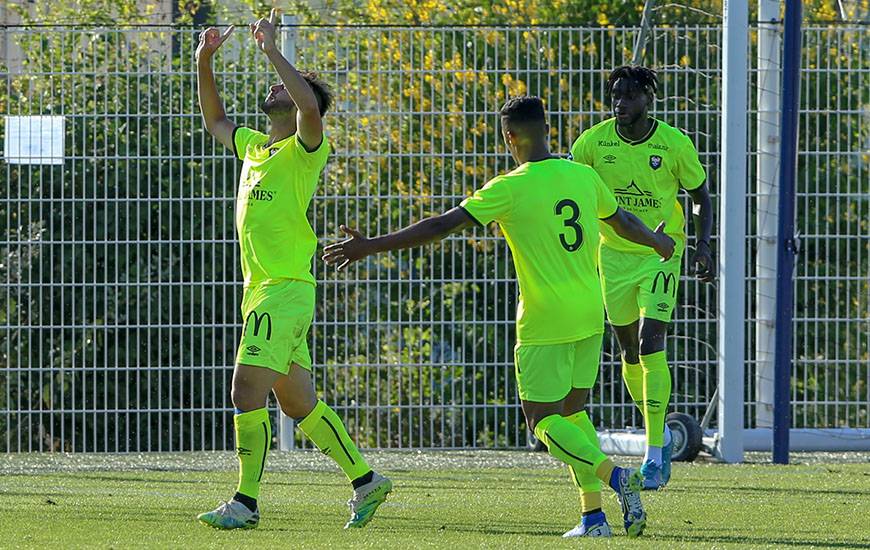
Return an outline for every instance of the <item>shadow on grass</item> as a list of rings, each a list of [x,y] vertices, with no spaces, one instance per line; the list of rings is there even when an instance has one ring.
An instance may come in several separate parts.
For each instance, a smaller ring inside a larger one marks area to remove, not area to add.
[[[705,546],[716,543],[742,544],[757,547],[768,547],[772,545],[779,547],[785,546],[794,547],[846,548],[865,549],[870,548],[870,544],[856,540],[852,542],[840,542],[828,540],[794,540],[761,536],[757,537],[747,536],[714,535],[670,536],[657,534],[653,539],[657,541],[668,541],[688,543],[694,543]]]
[[[574,525],[561,529],[553,522],[542,523],[544,522],[525,521],[522,525],[518,525],[514,522],[499,522],[488,519],[486,523],[482,522],[478,523],[470,521],[431,521],[418,517],[411,517],[395,516],[386,511],[376,518],[377,525],[387,528],[406,530],[423,533],[442,532],[451,532],[493,535],[520,535],[536,537],[559,537]]]
[[[670,486],[667,491],[696,493],[700,489],[711,492],[723,491],[724,490],[742,493],[763,494],[774,494],[772,493],[787,495],[792,497],[798,494],[816,494],[842,496],[850,495],[868,497],[868,492],[859,490],[831,489],[816,489],[804,487],[760,487],[738,486],[723,486],[696,484],[692,484],[689,486],[671,489]]]

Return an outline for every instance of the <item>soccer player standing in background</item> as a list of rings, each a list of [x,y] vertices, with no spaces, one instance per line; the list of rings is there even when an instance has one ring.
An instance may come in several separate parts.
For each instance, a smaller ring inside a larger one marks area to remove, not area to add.
[[[213,511],[197,516],[205,524],[224,529],[255,528],[259,521],[258,496],[267,454],[272,439],[269,415],[266,406],[269,393],[273,391],[283,412],[298,421],[298,426],[315,445],[338,464],[351,482],[355,493],[349,504],[353,515],[345,527],[365,526],[392,488],[390,480],[372,471],[354,444],[337,414],[316,396],[310,371],[312,362],[306,341],[314,310],[315,281],[310,271],[317,241],[305,215],[331,149],[323,132],[322,118],[332,103],[331,91],[313,74],[298,72],[281,54],[275,45],[275,9],[268,20],[262,18],[250,27],[258,48],[270,59],[282,82],[272,86],[260,108],[272,123],[269,135],[236,125],[227,118],[217,89],[211,63],[212,56],[234,29],[230,28],[222,35],[213,27],[202,33],[197,51],[199,101],[207,131],[243,161],[236,204],[236,224],[240,242],[244,292],[242,303],[243,333],[238,350],[232,384],[236,446],[241,469],[236,495]]]
[[[502,138],[519,166],[511,172],[493,179],[453,209],[390,234],[369,239],[352,229],[340,226],[350,239],[324,248],[324,261],[341,269],[372,254],[424,245],[472,226],[498,222],[512,252],[520,290],[516,326],[515,371],[522,408],[528,425],[547,446],[551,455],[568,465],[574,476],[583,479],[586,487],[597,489],[584,494],[586,504],[593,506],[571,536],[611,536],[610,528],[601,509],[601,482],[608,484],[618,495],[623,513],[624,526],[630,537],[641,534],[647,521],[638,493],[643,483],[639,472],[617,467],[599,448],[597,435],[583,407],[598,374],[602,337],[604,330],[604,313],[597,267],[599,219],[623,237],[668,259],[674,251],[674,241],[659,228],[653,233],[641,221],[617,206],[616,201],[594,170],[551,155],[548,146],[549,129],[541,99],[534,97],[520,97],[509,100],[501,110]]]
[[[689,266],[700,281],[712,282],[714,273],[710,242],[713,220],[712,208],[704,171],[693,143],[683,132],[648,115],[657,90],[657,76],[653,70],[638,66],[621,66],[612,71],[608,79],[606,92],[615,116],[584,131],[570,149],[573,160],[593,167],[615,195],[619,205],[639,218],[649,227],[654,227],[662,220],[666,221],[665,232],[678,243],[673,257],[664,263],[648,249],[624,239],[607,226],[602,226],[599,264],[606,311],[622,351],[622,375],[631,397],[642,413],[645,421],[647,447],[642,469],[645,489],[658,489],[670,479],[672,439],[665,422],[672,385],[665,349],[666,336],[676,301],[682,257],[686,244],[684,213],[676,197],[680,187],[686,190],[692,200],[696,242],[696,249]]]

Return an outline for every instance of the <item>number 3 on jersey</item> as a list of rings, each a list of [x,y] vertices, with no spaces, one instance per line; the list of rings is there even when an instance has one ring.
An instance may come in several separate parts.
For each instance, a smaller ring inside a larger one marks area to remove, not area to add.
[[[582,227],[578,222],[580,215],[580,209],[575,201],[568,199],[564,199],[555,204],[555,215],[561,217],[565,215],[563,212],[567,210],[568,217],[563,220],[564,226],[572,231],[573,235],[567,234],[571,232],[560,233],[559,237],[562,247],[569,252],[577,251],[583,245],[583,232]]]

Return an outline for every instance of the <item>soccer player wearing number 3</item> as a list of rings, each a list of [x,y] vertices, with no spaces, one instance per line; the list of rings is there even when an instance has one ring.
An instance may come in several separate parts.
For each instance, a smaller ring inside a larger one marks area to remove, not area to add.
[[[670,479],[672,440],[665,421],[671,390],[671,377],[666,359],[665,346],[666,335],[676,301],[682,256],[686,243],[683,211],[676,198],[679,187],[685,189],[691,197],[697,238],[695,252],[690,264],[699,281],[713,281],[714,273],[710,244],[713,217],[710,197],[705,183],[706,175],[692,141],[679,130],[649,116],[648,111],[657,90],[657,76],[651,69],[637,66],[622,66],[611,72],[606,90],[615,116],[584,131],[571,148],[573,160],[591,166],[615,195],[620,207],[634,214],[650,228],[665,221],[665,231],[677,244],[673,258],[663,263],[649,249],[628,241],[605,225],[601,227],[600,267],[606,312],[622,351],[622,375],[631,396],[645,419],[647,446],[642,470],[645,489],[659,489]]]
[[[271,441],[271,425],[265,401],[273,391],[284,414],[297,419],[300,430],[322,451],[337,463],[353,486],[354,496],[349,502],[352,515],[345,528],[365,526],[392,488],[391,481],[371,470],[346,431],[342,421],[332,409],[316,397],[311,375],[311,360],[306,341],[314,310],[315,282],[310,270],[317,241],[305,215],[329,154],[329,145],[323,131],[322,117],[333,102],[330,90],[312,74],[298,72],[279,52],[275,43],[275,9],[268,19],[260,19],[249,27],[258,48],[268,57],[282,81],[272,86],[260,109],[270,118],[271,127],[269,135],[233,124],[226,116],[216,86],[210,58],[233,31],[232,26],[222,35],[214,28],[203,31],[197,51],[200,105],[207,130],[243,162],[236,204],[236,220],[244,285],[242,304],[243,332],[236,359],[231,396],[235,409],[234,424],[240,472],[236,495],[215,510],[198,515],[199,521],[221,529],[255,528],[259,522],[258,495]]]
[[[515,372],[523,411],[529,427],[548,446],[550,454],[568,465],[574,475],[585,480],[589,500],[596,499],[600,510],[602,480],[617,493],[621,504],[625,529],[631,537],[641,534],[647,520],[638,494],[642,484],[640,472],[617,467],[599,449],[596,431],[582,408],[597,376],[605,321],[597,265],[599,220],[603,220],[617,235],[649,248],[666,259],[671,257],[675,242],[660,229],[653,232],[635,217],[619,207],[614,197],[592,168],[552,156],[548,148],[549,129],[541,100],[535,96],[510,99],[500,111],[503,139],[518,165],[512,172],[496,177],[455,208],[385,236],[368,238],[352,228],[340,227],[350,239],[325,247],[323,260],[341,269],[372,254],[424,245],[477,224],[482,226],[497,221],[511,249],[520,289],[516,325]],[[590,536],[610,536],[610,529],[601,513],[599,522],[581,533]]]

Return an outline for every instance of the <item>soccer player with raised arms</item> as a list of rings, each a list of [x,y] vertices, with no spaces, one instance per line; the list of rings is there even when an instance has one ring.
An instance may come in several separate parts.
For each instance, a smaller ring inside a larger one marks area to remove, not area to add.
[[[660,228],[654,232],[616,204],[615,198],[592,168],[552,156],[548,147],[549,128],[541,99],[527,96],[510,99],[500,111],[503,139],[518,167],[511,172],[494,178],[455,208],[392,233],[370,239],[353,229],[340,226],[350,239],[325,247],[323,260],[341,269],[372,254],[424,245],[475,225],[497,221],[511,249],[520,289],[516,326],[515,371],[522,408],[529,427],[548,447],[551,455],[568,465],[587,487],[589,513],[575,530],[584,536],[610,536],[611,530],[601,509],[601,481],[607,484],[619,495],[625,528],[630,536],[641,535],[647,520],[638,494],[643,482],[639,471],[619,468],[599,449],[597,434],[583,408],[598,371],[604,323],[604,312],[597,267],[599,219],[626,239],[646,247],[665,258],[672,256],[674,243]]]
[[[614,116],[584,131],[570,149],[573,160],[591,166],[615,195],[619,206],[632,213],[651,228],[665,220],[665,232],[677,242],[674,256],[663,262],[647,248],[626,239],[608,226],[602,226],[599,263],[606,310],[622,351],[622,375],[631,397],[642,413],[645,421],[647,446],[642,470],[645,489],[659,489],[670,480],[672,439],[665,423],[671,391],[671,376],[666,359],[665,339],[676,301],[682,257],[686,244],[684,213],[676,197],[680,188],[687,191],[693,203],[696,249],[689,265],[702,282],[712,282],[714,274],[710,243],[713,219],[711,201],[705,181],[706,175],[692,141],[683,132],[647,114],[657,92],[657,77],[655,71],[639,66],[621,66],[612,71],[607,82],[607,94]]]
[[[298,426],[317,447],[336,462],[352,484],[354,495],[349,502],[352,515],[345,527],[364,527],[393,486],[389,480],[370,469],[335,412],[316,397],[311,374],[311,360],[306,340],[314,312],[315,284],[310,265],[318,243],[305,215],[331,149],[323,132],[323,116],[332,104],[332,93],[314,74],[298,72],[281,54],[275,44],[275,9],[268,19],[259,19],[250,29],[257,46],[269,59],[282,81],[273,86],[260,107],[272,124],[268,134],[236,125],[227,118],[216,86],[210,59],[234,29],[230,27],[222,36],[214,27],[202,32],[197,52],[200,106],[207,131],[243,161],[236,203],[236,221],[244,285],[242,312],[244,323],[233,376],[231,397],[235,408],[234,425],[240,470],[238,488],[233,498],[212,511],[197,516],[200,521],[220,529],[256,528],[260,519],[257,501],[271,439],[270,420],[266,406],[269,393],[273,391],[283,412],[298,421]]]

